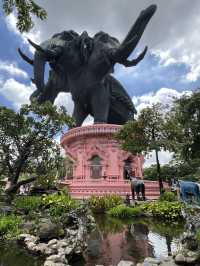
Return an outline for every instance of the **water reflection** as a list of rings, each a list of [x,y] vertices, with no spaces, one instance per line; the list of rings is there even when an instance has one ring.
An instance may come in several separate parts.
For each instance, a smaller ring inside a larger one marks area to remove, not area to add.
[[[43,265],[42,260],[38,259],[38,257],[35,257],[27,253],[23,248],[18,248],[20,247],[16,244],[12,242],[13,243],[6,243],[8,244],[2,243],[0,243],[0,266],[41,266]]]
[[[146,257],[158,257],[170,254],[172,250],[176,249],[176,240],[183,231],[183,225],[169,225],[149,220],[131,220],[123,222],[119,220],[110,218],[105,216],[100,216],[96,217],[98,228],[93,232],[92,232],[88,240],[88,251],[85,255],[86,262],[85,266],[93,266],[97,264],[106,265],[117,265],[120,260],[130,260],[136,263],[142,261]]]
[[[102,265],[106,266],[111,265],[117,265],[120,260],[130,260],[136,263],[142,261],[145,257],[152,256],[159,257],[167,254],[176,249],[178,238],[183,232],[183,225],[170,225],[150,220],[133,220],[123,221],[110,218],[106,216],[99,216],[95,218],[98,225],[97,229],[90,234],[88,238],[88,251],[84,254],[84,259],[76,257],[76,260],[70,261],[70,265],[75,266],[87,266]],[[41,260],[31,255],[14,243],[4,244],[0,243],[0,266],[42,266],[43,264]]]

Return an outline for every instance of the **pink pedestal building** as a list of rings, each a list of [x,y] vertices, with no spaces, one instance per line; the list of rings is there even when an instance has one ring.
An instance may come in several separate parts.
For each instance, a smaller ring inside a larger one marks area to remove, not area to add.
[[[129,182],[127,178],[127,169],[134,171],[136,176],[143,178],[143,168],[144,158],[140,155],[133,155],[130,153],[122,150],[118,141],[114,139],[113,135],[120,130],[120,125],[104,124],[96,124],[94,125],[80,127],[69,130],[61,139],[61,144],[68,158],[68,169],[66,177],[62,180],[62,184],[68,186],[72,196],[76,198],[86,198],[92,195],[99,195],[115,193],[124,196],[128,193],[131,194]],[[153,197],[158,195],[158,187],[157,182],[146,182],[146,188],[148,193],[148,188],[155,188],[151,196]]]
[[[117,179],[123,180],[126,168],[131,167],[135,172],[136,176],[143,177],[143,166],[144,160],[142,156],[134,156],[127,152],[123,151],[120,147],[119,143],[113,138],[113,134],[119,131],[120,127],[119,125],[103,124],[96,124],[94,125],[76,128],[71,130],[64,135],[61,141],[61,145],[65,150],[66,154],[71,158],[74,163],[73,166],[73,175],[72,175],[74,179],[81,179],[92,180],[102,178]]]

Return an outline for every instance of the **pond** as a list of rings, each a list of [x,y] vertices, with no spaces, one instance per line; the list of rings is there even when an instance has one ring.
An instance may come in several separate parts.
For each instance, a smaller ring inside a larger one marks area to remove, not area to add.
[[[71,262],[71,266],[86,266],[105,265],[103,266],[116,265],[121,260],[130,260],[136,262],[141,262],[144,258],[149,256],[154,257],[161,257],[166,255],[177,248],[179,236],[183,233],[184,226],[180,224],[172,225],[148,219],[122,221],[120,220],[111,218],[106,216],[101,215],[96,217],[97,227],[88,237],[88,249],[83,258],[79,258],[75,261]],[[24,265],[29,266],[43,266],[43,260],[29,254],[22,248],[13,243],[5,244],[0,243],[0,266],[20,266]]]
[[[43,266],[43,261],[37,257],[30,255],[27,251],[22,248],[20,248],[16,243],[12,243],[11,242],[7,243],[0,243],[0,266]]]
[[[160,258],[166,256],[177,249],[180,235],[183,233],[184,228],[184,224],[166,224],[166,223],[149,219],[140,219],[124,221],[119,220],[104,216],[97,216],[96,219],[98,226],[96,230],[92,232],[88,240],[88,250],[85,256],[86,263],[83,266],[106,265],[105,266],[118,264],[120,260],[130,260],[136,263],[143,261],[145,257],[155,257]]]

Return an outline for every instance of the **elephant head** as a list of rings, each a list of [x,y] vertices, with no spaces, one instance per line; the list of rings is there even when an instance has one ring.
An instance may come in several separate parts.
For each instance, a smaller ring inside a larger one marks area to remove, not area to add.
[[[36,85],[37,89],[30,97],[32,99],[36,98],[40,102],[47,100],[53,101],[47,94],[44,81],[45,65],[47,61],[53,70],[54,71],[50,71],[51,77],[52,75],[55,81],[59,83],[59,76],[60,71],[57,67],[57,62],[62,55],[64,49],[67,43],[73,40],[78,36],[79,36],[76,32],[72,31],[64,31],[54,35],[49,39],[39,45],[36,44],[28,38],[28,41],[35,49],[34,59],[31,59],[21,51],[19,47],[18,51],[21,57],[28,63],[33,66],[34,72],[34,78],[30,80]],[[57,96],[55,95],[54,99]],[[61,82],[63,83],[61,78]]]

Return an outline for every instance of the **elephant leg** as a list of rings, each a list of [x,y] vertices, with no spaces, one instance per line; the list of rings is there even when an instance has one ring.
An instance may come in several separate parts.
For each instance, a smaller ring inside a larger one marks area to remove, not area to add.
[[[131,184],[131,190],[132,196],[132,200],[135,200],[135,191],[134,186],[135,185]]]
[[[139,198],[140,192],[140,184],[136,184],[135,187],[136,194],[137,198],[138,201],[140,197]]]
[[[75,103],[74,104],[74,109],[72,117],[76,120],[75,121],[77,127],[81,126],[83,122],[88,115],[89,114],[85,111],[83,109],[79,104]]]
[[[146,185],[142,184],[142,189],[141,187],[142,193],[142,197],[144,201],[145,199],[145,186]]]
[[[108,119],[109,108],[110,100],[109,98],[110,94],[108,86],[105,86],[102,82],[101,84],[97,84],[97,86],[94,90],[93,95],[91,101],[92,113],[94,117],[94,123],[107,123]]]

